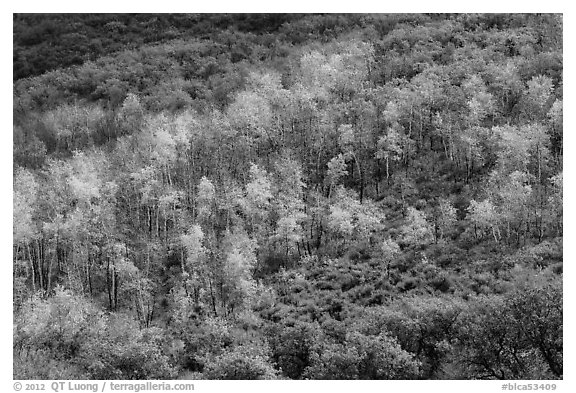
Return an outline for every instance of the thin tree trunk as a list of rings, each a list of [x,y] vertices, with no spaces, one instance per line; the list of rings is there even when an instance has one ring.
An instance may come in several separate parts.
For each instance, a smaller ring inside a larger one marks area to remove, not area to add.
[[[30,262],[31,266],[32,278],[32,283],[33,291],[35,294],[36,290],[36,285],[35,274],[36,276],[35,268],[35,264],[30,250],[29,243],[26,243],[26,248],[28,252],[28,258]]]
[[[387,184],[390,185],[389,178],[390,177],[389,172],[389,159],[390,158],[386,157],[386,176]]]
[[[36,238],[36,247],[37,251],[36,255],[36,259],[38,262],[38,272],[40,288],[42,290],[44,289],[44,285],[43,274],[44,276],[43,269],[43,264],[40,245],[40,241]]]

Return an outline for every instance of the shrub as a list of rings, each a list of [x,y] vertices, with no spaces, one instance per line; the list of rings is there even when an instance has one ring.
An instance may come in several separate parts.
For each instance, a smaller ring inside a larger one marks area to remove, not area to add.
[[[418,376],[419,368],[419,362],[415,360],[412,355],[401,349],[396,340],[384,334],[376,336],[367,336],[357,332],[352,332],[347,335],[344,343],[318,343],[311,357],[311,365],[304,371],[307,378],[320,379],[413,379]]]
[[[466,378],[493,379],[552,379],[561,378],[563,373],[562,362],[562,291],[559,283],[547,283],[519,289],[501,296],[482,297],[475,300],[473,306],[459,317],[456,327],[456,335],[458,345],[455,362],[459,364],[459,377]]]
[[[304,371],[309,365],[313,345],[317,340],[319,333],[318,325],[302,322],[298,322],[292,326],[284,326],[278,325],[269,327],[267,333],[268,341],[272,350],[272,358],[282,371],[284,375],[292,379],[298,379],[302,377]]]
[[[175,371],[163,349],[166,343],[162,330],[157,328],[139,329],[138,323],[128,315],[122,315],[115,317],[108,316],[87,300],[61,288],[57,288],[53,297],[45,300],[34,299],[26,303],[17,319],[14,333],[15,377],[37,379],[165,379],[175,377]]]
[[[260,348],[239,346],[218,356],[213,360],[207,363],[203,375],[206,379],[231,380],[250,380],[273,379],[277,379],[277,372],[270,363],[268,355]]]

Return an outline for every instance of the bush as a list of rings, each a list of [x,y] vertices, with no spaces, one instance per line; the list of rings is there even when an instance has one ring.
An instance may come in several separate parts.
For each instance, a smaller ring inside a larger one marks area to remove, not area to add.
[[[87,342],[83,351],[79,358],[79,363],[90,372],[90,379],[115,379],[132,380],[155,379],[170,379],[176,377],[176,371],[164,349],[166,345],[162,330],[157,328],[138,329],[136,321],[132,321],[127,327],[125,323],[110,325],[105,335]]]
[[[211,361],[207,363],[203,375],[206,379],[229,380],[252,380],[273,379],[277,379],[277,372],[273,367],[265,351],[259,348],[239,346],[228,352],[223,353]]]
[[[459,377],[464,378],[489,379],[554,379],[561,378],[563,373],[562,362],[562,292],[560,283],[545,283],[513,291],[503,296],[482,297],[475,300],[475,304],[459,317],[456,327],[457,346],[455,363],[459,364]]]
[[[272,350],[272,358],[286,377],[293,379],[300,379],[304,371],[309,365],[313,345],[317,340],[319,333],[318,325],[303,322],[299,322],[291,326],[274,325],[268,328],[267,335],[270,346]]]
[[[384,331],[398,342],[402,350],[414,355],[416,360],[421,364],[420,373],[421,378],[442,378],[441,369],[451,354],[451,348],[449,342],[454,333],[454,325],[456,318],[464,306],[459,302],[445,297],[441,298],[423,297],[413,297],[413,298],[397,301],[385,307],[375,307],[367,313],[363,313],[363,319],[356,322],[359,331],[367,335],[377,335]]]
[[[87,300],[61,288],[57,288],[54,296],[46,300],[33,299],[25,304],[17,318],[14,333],[15,378],[21,379],[167,379],[175,376],[175,369],[170,363],[163,349],[167,341],[159,328],[139,329],[139,324],[128,315],[122,315],[115,318],[108,316]]]
[[[311,365],[305,370],[305,377],[313,379],[413,379],[417,377],[419,372],[419,364],[412,355],[401,349],[396,340],[383,334],[376,336],[367,336],[357,332],[352,332],[347,335],[344,343],[326,343],[317,345],[315,350],[311,357]]]
[[[437,277],[436,277],[429,281],[430,286],[436,290],[444,293],[449,292],[453,292],[452,285],[453,287],[453,284],[452,279],[444,274]]]

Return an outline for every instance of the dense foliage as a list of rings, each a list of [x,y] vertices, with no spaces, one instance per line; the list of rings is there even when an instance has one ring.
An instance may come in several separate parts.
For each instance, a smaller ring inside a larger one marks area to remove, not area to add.
[[[562,200],[563,114],[562,18],[557,15],[115,15],[14,15],[14,192],[13,196],[14,332],[14,379],[562,379]]]

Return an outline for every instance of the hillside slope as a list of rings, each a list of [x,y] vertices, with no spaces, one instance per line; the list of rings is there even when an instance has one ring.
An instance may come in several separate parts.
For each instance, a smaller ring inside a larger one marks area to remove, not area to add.
[[[562,17],[557,15],[438,14],[426,15],[14,15],[14,379],[562,379],[563,101]]]

